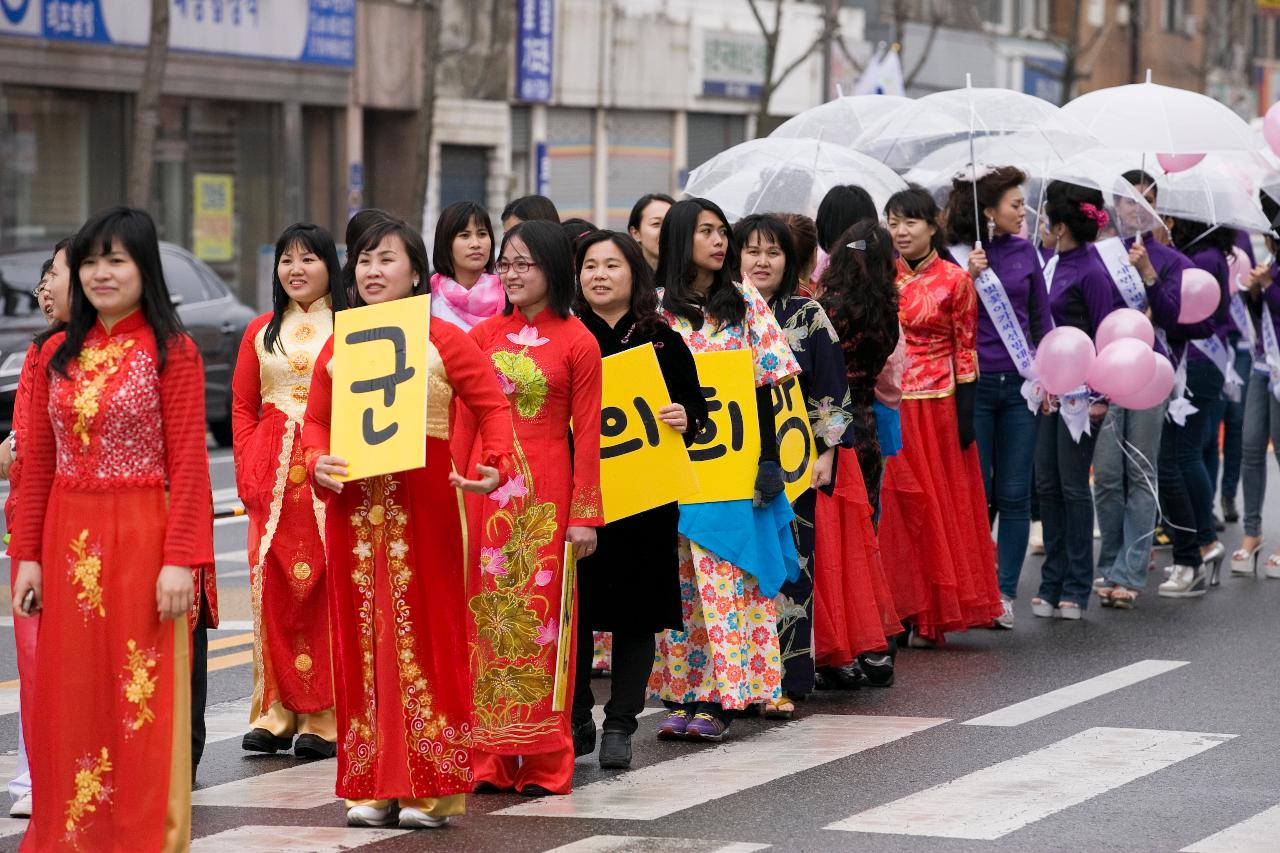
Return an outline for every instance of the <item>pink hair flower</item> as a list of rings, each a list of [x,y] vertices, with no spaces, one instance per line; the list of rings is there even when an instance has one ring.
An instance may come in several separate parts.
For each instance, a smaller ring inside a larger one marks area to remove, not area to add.
[[[1083,214],[1097,223],[1099,228],[1106,227],[1109,221],[1109,215],[1105,210],[1101,209],[1094,205],[1088,202],[1080,204],[1080,209]]]

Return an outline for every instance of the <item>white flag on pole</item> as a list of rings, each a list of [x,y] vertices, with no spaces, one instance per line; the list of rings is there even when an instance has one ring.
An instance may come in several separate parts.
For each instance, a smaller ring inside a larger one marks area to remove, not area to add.
[[[899,51],[890,48],[879,56],[874,56],[864,70],[853,90],[853,95],[882,94],[902,96],[906,95]]]

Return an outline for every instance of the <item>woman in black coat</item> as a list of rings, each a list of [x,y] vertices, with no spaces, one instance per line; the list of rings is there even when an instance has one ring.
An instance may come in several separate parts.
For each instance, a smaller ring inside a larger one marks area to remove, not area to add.
[[[675,502],[608,523],[597,531],[597,551],[578,563],[577,673],[572,717],[575,752],[581,756],[594,749],[595,727],[590,715],[594,702],[590,676],[593,630],[613,632],[610,698],[606,705],[599,761],[602,768],[627,769],[631,762],[631,738],[644,703],[655,650],[655,634],[666,629],[683,630],[677,549],[678,506]],[[634,239],[619,232],[597,231],[582,236],[577,243],[577,265],[580,287],[574,310],[597,339],[603,358],[634,347],[652,344],[672,403],[660,409],[657,418],[682,434],[688,445],[708,418],[692,355],[680,335],[669,328],[658,313],[658,301],[651,271]]]

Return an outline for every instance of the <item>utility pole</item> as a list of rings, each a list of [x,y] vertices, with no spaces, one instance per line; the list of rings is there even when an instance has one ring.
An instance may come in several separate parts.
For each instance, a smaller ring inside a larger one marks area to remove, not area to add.
[[[1130,37],[1129,54],[1129,74],[1131,83],[1138,83],[1141,79],[1141,35],[1143,27],[1142,12],[1143,5],[1142,0],[1127,0],[1129,11],[1129,33]]]

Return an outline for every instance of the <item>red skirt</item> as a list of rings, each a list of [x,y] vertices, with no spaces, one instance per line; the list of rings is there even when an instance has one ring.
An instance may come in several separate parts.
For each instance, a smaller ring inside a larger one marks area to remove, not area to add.
[[[987,626],[1003,611],[996,581],[994,553],[976,444],[960,450],[954,397],[903,400],[900,410],[903,440],[902,452],[887,461],[882,491],[881,550],[899,616],[912,621],[923,637],[940,641],[945,633]]]
[[[815,664],[819,666],[841,667],[850,663],[861,653],[886,650],[890,637],[903,630],[883,567],[870,506],[857,457],[853,451],[840,449],[838,454],[835,486],[832,497],[818,491],[815,521],[814,603],[813,607]]]

